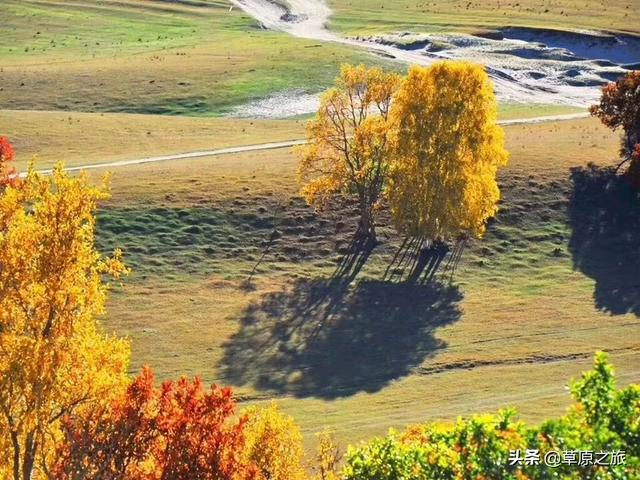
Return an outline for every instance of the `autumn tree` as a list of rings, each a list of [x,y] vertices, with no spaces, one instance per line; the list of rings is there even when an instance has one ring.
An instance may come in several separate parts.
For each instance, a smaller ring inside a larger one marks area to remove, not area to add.
[[[316,434],[317,444],[315,459],[315,464],[314,468],[316,471],[315,480],[340,480],[339,468],[343,455],[335,439],[334,433],[330,429],[326,429]]]
[[[67,415],[62,419],[62,440],[58,448],[54,477],[66,480],[108,478],[112,480],[139,478],[142,474],[141,467],[159,436],[156,419],[158,412],[158,400],[152,371],[146,367],[142,372],[129,386],[124,394],[101,406],[75,414]]]
[[[408,427],[404,433],[391,432],[386,438],[375,439],[366,444],[350,448],[342,474],[343,480],[384,480],[411,479],[419,480],[496,479],[514,480],[559,478],[566,479],[637,479],[640,469],[640,385],[629,385],[622,389],[617,389],[614,371],[605,354],[599,352],[596,356],[593,369],[571,384],[571,390],[574,402],[567,413],[560,418],[547,420],[540,425],[529,425],[517,419],[515,410],[507,409],[495,414],[476,415],[469,418],[460,418],[453,424],[428,423]],[[587,461],[562,461],[559,465],[544,461],[546,454],[552,451],[564,455],[575,453],[574,459],[580,460],[579,452],[611,452],[596,462],[596,453]],[[524,462],[527,450],[539,452],[541,462]]]
[[[159,403],[160,413],[158,427],[164,441],[156,446],[154,454],[156,464],[160,474],[155,478],[167,480],[180,478],[198,480],[234,480],[255,479],[255,470],[243,463],[242,451],[244,446],[243,431],[246,417],[234,423],[235,403],[232,397],[231,389],[218,387],[214,385],[206,392],[201,381],[197,377],[192,383],[183,377],[177,383],[165,382],[162,386]]]
[[[630,158],[636,144],[640,143],[640,71],[634,71],[626,74],[616,81],[603,86],[600,103],[590,108],[591,114],[599,118],[603,124],[614,130],[622,128],[624,135],[622,149],[623,156]]]
[[[7,138],[0,136],[0,193],[7,185],[15,185],[18,179],[18,173],[12,163],[15,159],[15,153],[11,144]]]
[[[464,236],[478,237],[483,234],[487,220],[496,213],[500,194],[496,179],[498,168],[507,162],[508,155],[504,145],[504,133],[497,123],[497,107],[492,84],[482,67],[466,62],[442,62],[429,67],[412,67],[397,92],[390,117],[395,126],[393,167],[389,176],[388,197],[393,220],[398,231],[406,236],[442,241]]]
[[[321,104],[314,120],[308,125],[307,134],[309,145],[300,148],[301,159],[298,172],[303,195],[310,204],[319,207],[324,206],[337,193],[353,195],[357,198],[360,218],[358,228],[358,236],[375,240],[375,214],[386,180],[390,160],[389,153],[391,125],[389,119],[391,100],[399,82],[397,74],[383,72],[380,68],[344,65],[335,83],[321,98]]]
[[[640,71],[633,71],[623,76],[615,82],[603,86],[600,103],[590,108],[591,114],[599,118],[603,124],[613,130],[622,129],[623,135],[621,151],[622,161],[621,165],[630,161],[628,173],[634,184],[640,185],[640,154],[636,153],[637,145],[640,145]]]
[[[635,147],[635,148],[631,155],[631,160],[628,171],[628,175],[632,185],[636,190],[640,190],[640,142]]]
[[[273,403],[266,407],[253,407],[247,410],[248,423],[246,431],[247,439],[246,458],[258,468],[260,480],[304,480],[306,475],[303,463],[304,451],[300,429],[292,417],[281,412],[276,404]]]
[[[101,409],[66,416],[63,422],[63,440],[58,451],[58,460],[54,477],[59,480],[170,480],[177,479],[210,480],[248,480],[257,478],[257,468],[244,460],[245,442],[244,430],[247,419],[245,415],[235,420],[235,402],[230,389],[214,386],[206,390],[198,378],[193,381],[183,378],[176,382],[166,381],[159,389],[154,386],[154,377],[150,368],[145,368],[123,395]]]
[[[61,418],[81,408],[86,408],[124,387],[129,356],[128,343],[103,335],[94,317],[103,312],[108,288],[106,277],[118,278],[125,270],[118,251],[110,259],[96,251],[94,234],[96,202],[108,197],[107,185],[91,187],[86,176],[69,177],[59,164],[50,177],[43,177],[31,169],[25,181],[17,186],[9,185],[0,196],[0,477],[27,480],[46,474],[50,467]]]

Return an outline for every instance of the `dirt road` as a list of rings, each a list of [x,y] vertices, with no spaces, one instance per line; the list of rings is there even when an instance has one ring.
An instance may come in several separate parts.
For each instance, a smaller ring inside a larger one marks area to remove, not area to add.
[[[125,160],[115,161],[108,161],[66,168],[65,170],[71,172],[84,170],[101,169],[112,169],[141,164],[183,160],[204,157],[226,155],[256,151],[260,151],[287,148],[308,143],[303,139],[230,147],[218,149],[197,151]],[[564,121],[589,117],[587,113],[577,113],[573,114],[567,114],[498,121],[498,123],[505,126],[509,125],[524,124],[533,124],[558,121]],[[50,174],[52,169],[44,169],[37,172],[44,174]],[[21,173],[21,177],[25,177],[26,173]]]

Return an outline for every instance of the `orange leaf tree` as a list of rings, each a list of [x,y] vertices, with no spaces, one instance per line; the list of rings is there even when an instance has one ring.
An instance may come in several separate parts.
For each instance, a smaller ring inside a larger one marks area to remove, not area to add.
[[[174,382],[164,382],[160,389],[154,388],[153,373],[147,367],[129,387],[125,394],[103,409],[64,418],[64,436],[55,473],[58,480],[94,480],[107,478],[111,480],[159,480],[178,479],[211,480],[241,480],[257,478],[257,469],[244,460],[246,416],[234,421],[235,405],[230,389],[213,386],[208,390],[204,389],[201,381],[197,378],[192,382],[184,378]]]
[[[11,164],[15,159],[15,153],[11,144],[7,138],[0,136],[0,191],[5,187],[9,185],[15,185],[18,179],[18,173],[14,166]]]
[[[621,152],[623,159],[621,165],[628,161],[632,162],[628,173],[638,175],[637,182],[640,177],[640,166],[634,163],[634,152],[636,145],[640,143],[640,71],[634,71],[623,76],[615,82],[603,86],[600,103],[590,108],[591,114],[599,118],[602,123],[613,130],[620,128],[624,131]]]

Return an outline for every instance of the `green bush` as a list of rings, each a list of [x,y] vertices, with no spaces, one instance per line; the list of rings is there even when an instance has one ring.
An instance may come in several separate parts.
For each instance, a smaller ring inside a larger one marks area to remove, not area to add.
[[[597,353],[593,370],[584,373],[581,379],[573,382],[571,390],[575,402],[564,417],[546,421],[539,426],[531,426],[516,420],[516,411],[512,409],[503,410],[494,415],[481,415],[459,420],[454,425],[428,424],[411,426],[404,433],[390,432],[389,437],[376,439],[359,447],[349,449],[343,475],[346,480],[509,479],[640,479],[640,385],[631,385],[624,389],[617,389],[613,369],[604,353]],[[624,462],[602,457],[598,452],[624,452]],[[544,460],[547,453],[551,461],[554,452],[558,452],[561,463],[556,466],[547,465]],[[532,461],[526,462],[527,450],[539,452],[539,462],[535,462],[535,454],[529,457]],[[618,465],[594,465],[595,460]],[[520,450],[522,462],[511,455]],[[593,452],[593,460],[588,459],[589,452]]]

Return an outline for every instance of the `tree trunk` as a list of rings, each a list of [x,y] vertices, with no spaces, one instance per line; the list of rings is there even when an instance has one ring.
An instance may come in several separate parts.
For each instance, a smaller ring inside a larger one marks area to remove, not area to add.
[[[357,235],[358,237],[374,243],[376,240],[376,236],[375,225],[369,212],[365,210],[363,210],[360,217]]]
[[[23,467],[23,480],[31,480],[32,478],[35,461],[35,457],[37,448],[37,443],[33,432],[28,435],[25,444],[25,449]]]
[[[11,436],[13,447],[13,474],[14,480],[21,480],[20,469],[20,448],[18,436],[15,432],[11,432]]]

